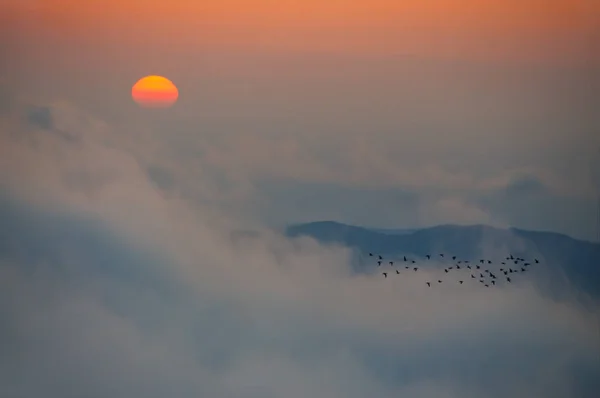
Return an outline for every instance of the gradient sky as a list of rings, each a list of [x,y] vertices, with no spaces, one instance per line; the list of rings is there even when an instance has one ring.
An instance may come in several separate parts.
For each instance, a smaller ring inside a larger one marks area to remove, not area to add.
[[[206,201],[193,181],[200,176],[212,187],[211,200],[239,215],[240,222],[272,225],[323,218],[368,225],[413,227],[442,223],[485,223],[555,230],[591,240],[595,234],[592,164],[599,141],[600,117],[594,104],[600,103],[598,33],[600,4],[592,0],[500,1],[491,0],[355,1],[246,1],[242,0],[186,1],[98,1],[41,0],[28,2],[4,2],[6,24],[2,23],[3,74],[6,90],[16,100],[51,106],[59,101],[94,116],[135,146],[135,137],[155,135],[153,156],[135,148],[153,174],[172,180],[170,188],[195,200]],[[129,96],[131,84],[146,74],[162,74],[173,80],[180,90],[179,104],[167,112],[140,111]]]
[[[431,267],[396,278],[351,273],[351,251],[306,239],[290,240],[264,227],[323,219],[373,226],[410,228],[442,223],[481,223],[558,231],[589,239],[595,237],[595,197],[600,185],[600,87],[597,39],[598,1],[507,0],[331,1],[154,0],[122,1],[0,0],[0,397],[111,398],[213,397],[222,398],[399,398],[596,398],[599,378],[597,306],[583,306],[566,282],[560,298],[544,295],[533,283],[554,275],[545,264],[508,284],[493,288],[445,283],[427,290],[425,281],[440,277]],[[131,87],[141,76],[165,75],[179,87],[179,102],[170,109],[142,109],[131,99]],[[231,239],[231,233],[249,226],[263,233],[247,238]],[[483,256],[500,256],[496,242],[473,249]]]

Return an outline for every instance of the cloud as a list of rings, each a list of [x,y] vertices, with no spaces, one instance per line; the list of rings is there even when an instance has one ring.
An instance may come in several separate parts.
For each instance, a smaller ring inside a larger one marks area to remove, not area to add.
[[[354,275],[349,265],[350,253],[345,249],[321,246],[309,239],[289,240],[265,229],[257,236],[235,240],[230,239],[231,228],[239,226],[237,215],[212,202],[231,190],[201,170],[194,192],[201,202],[179,193],[190,183],[184,167],[153,141],[135,140],[126,132],[88,118],[65,105],[55,123],[81,138],[73,143],[31,128],[26,136],[10,134],[21,129],[12,121],[6,125],[14,130],[2,131],[0,151],[0,214],[3,220],[0,229],[0,395],[61,397],[102,396],[127,397],[202,396],[225,397],[361,397],[373,395],[384,397],[591,397],[597,390],[599,359],[594,353],[599,344],[593,314],[567,301],[553,301],[539,295],[527,282],[493,290],[470,286],[464,289],[451,284],[428,290],[423,283],[438,274],[419,273],[383,280],[377,275]],[[460,201],[441,202],[441,208],[462,209]],[[168,170],[164,175],[148,173],[156,163]]]

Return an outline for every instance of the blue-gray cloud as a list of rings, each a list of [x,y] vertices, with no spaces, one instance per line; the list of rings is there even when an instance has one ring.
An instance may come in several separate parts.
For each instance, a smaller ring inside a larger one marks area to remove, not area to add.
[[[193,246],[197,255],[192,271],[181,266],[181,250],[191,250],[190,246],[175,244],[176,253],[166,248],[171,245],[145,246],[115,224],[89,215],[35,209],[4,194],[0,203],[2,245],[0,249],[0,285],[1,391],[8,396],[119,396],[209,395],[219,397],[299,396],[344,397],[385,396],[466,397],[592,397],[598,387],[598,359],[591,315],[576,307],[547,300],[528,287],[496,292],[443,290],[432,293],[417,286],[417,279],[388,284],[378,278],[348,275],[341,254],[298,242],[293,245],[266,237],[236,243],[211,244],[200,236]],[[160,237],[177,241],[181,236],[176,233]],[[231,262],[221,274],[214,269]]]

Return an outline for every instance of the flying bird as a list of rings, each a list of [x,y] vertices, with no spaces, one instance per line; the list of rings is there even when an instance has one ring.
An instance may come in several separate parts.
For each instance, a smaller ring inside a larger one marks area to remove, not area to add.
[[[426,282],[426,283],[428,286],[429,288],[431,286],[430,282]]]
[[[387,273],[387,272],[383,272],[385,273],[381,273],[383,274],[386,279],[388,274]]]

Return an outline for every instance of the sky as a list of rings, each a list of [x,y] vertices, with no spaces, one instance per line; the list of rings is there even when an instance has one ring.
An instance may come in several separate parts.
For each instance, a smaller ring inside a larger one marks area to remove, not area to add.
[[[383,228],[415,228],[444,223],[497,225],[556,231],[587,240],[596,239],[596,200],[600,185],[600,89],[598,37],[600,5],[594,1],[481,0],[363,1],[136,1],[0,1],[0,313],[0,394],[5,397],[158,397],[169,396],[260,397],[540,397],[593,396],[599,360],[598,318],[586,308],[565,299],[559,302],[542,295],[525,280],[512,287],[486,291],[448,287],[424,292],[426,274],[385,282],[371,275],[351,275],[348,251],[303,239],[290,241],[268,229],[273,226],[323,219]],[[170,109],[143,109],[131,99],[131,85],[149,73],[167,76],[179,89],[179,102]],[[262,230],[259,238],[232,241],[230,232],[244,228]]]

